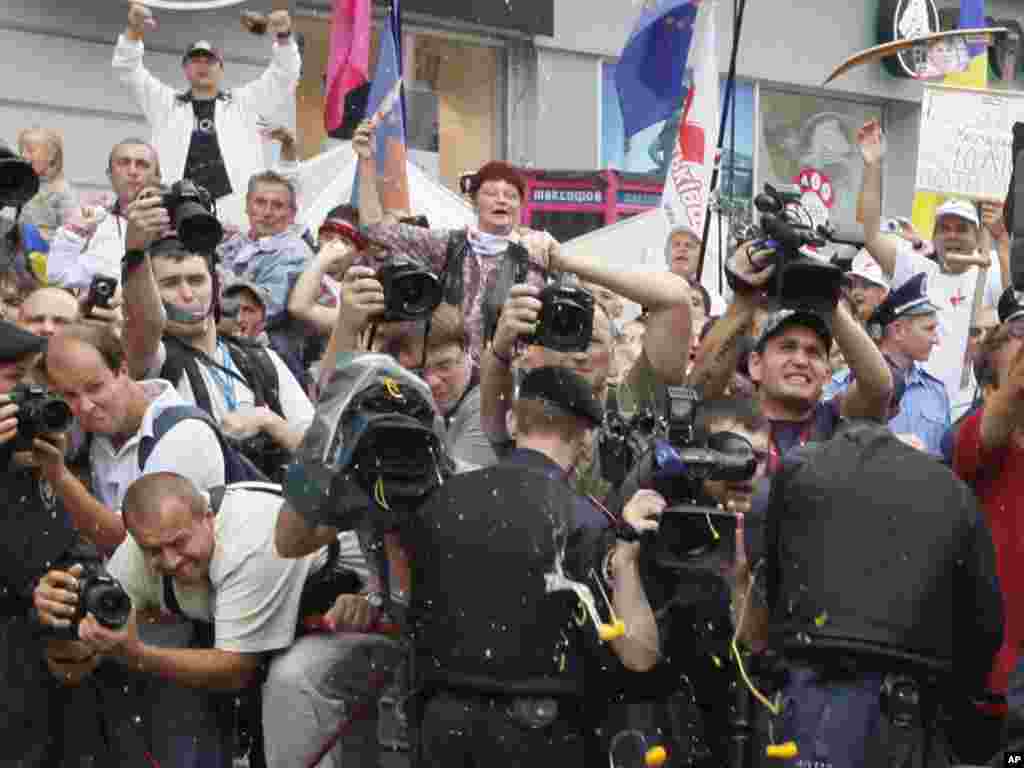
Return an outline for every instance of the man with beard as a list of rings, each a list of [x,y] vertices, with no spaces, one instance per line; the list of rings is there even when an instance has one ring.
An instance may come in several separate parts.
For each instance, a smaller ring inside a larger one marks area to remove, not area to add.
[[[126,251],[127,209],[143,189],[158,186],[161,180],[160,164],[155,149],[142,139],[128,138],[113,146],[109,156],[107,174],[117,198],[111,208],[83,207],[57,230],[52,240],[47,258],[47,277],[49,284],[77,290],[87,289],[95,275],[121,278],[121,258]]]
[[[862,191],[866,248],[878,262],[894,290],[922,271],[928,275],[930,299],[939,308],[940,344],[924,368],[945,384],[950,400],[957,396],[962,386],[962,376],[969,329],[975,315],[975,300],[979,280],[985,279],[981,307],[995,307],[1005,285],[999,262],[990,258],[990,229],[996,228],[991,216],[986,210],[987,227],[983,228],[974,204],[964,200],[950,199],[937,209],[934,242],[937,262],[927,259],[902,237],[881,232],[881,188],[882,166],[885,153],[884,137],[878,123],[872,120],[858,132],[858,141],[865,164]]]

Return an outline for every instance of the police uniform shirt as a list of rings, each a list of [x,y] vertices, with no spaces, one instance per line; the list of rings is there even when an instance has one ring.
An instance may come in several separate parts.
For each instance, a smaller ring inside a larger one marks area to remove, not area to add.
[[[922,367],[915,363],[906,374],[906,390],[899,404],[899,413],[888,423],[894,434],[913,434],[922,440],[927,451],[934,455],[941,455],[941,444],[943,435],[950,425],[950,403],[946,388],[942,381],[931,375]]]

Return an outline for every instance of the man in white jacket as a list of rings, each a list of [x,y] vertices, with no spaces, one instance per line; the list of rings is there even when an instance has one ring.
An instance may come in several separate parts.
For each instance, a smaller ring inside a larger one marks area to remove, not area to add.
[[[298,47],[291,33],[291,19],[286,11],[275,11],[268,16],[268,29],[274,40],[270,66],[257,80],[230,91],[221,90],[224,62],[221,53],[205,40],[191,45],[183,57],[183,69],[190,86],[187,91],[179,92],[155,78],[143,65],[145,27],[151,20],[151,11],[134,2],[130,7],[127,27],[117,41],[112,64],[121,80],[131,88],[153,131],[153,143],[159,153],[167,182],[187,178],[207,188],[216,199],[244,192],[250,177],[266,169],[261,132],[261,121],[270,118],[295,89],[300,75],[301,61]]]

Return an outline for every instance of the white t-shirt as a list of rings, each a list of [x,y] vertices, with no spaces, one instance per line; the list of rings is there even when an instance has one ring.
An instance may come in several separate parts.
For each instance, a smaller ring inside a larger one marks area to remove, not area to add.
[[[272,350],[266,349],[278,375],[279,396],[284,418],[290,425],[305,428],[311,424],[314,416],[314,406],[298,381],[278,354]],[[216,377],[204,362],[197,357],[197,364],[211,399],[212,416],[219,424],[229,411],[224,386],[228,386],[236,401],[239,409],[255,407],[255,393],[238,379],[218,370]],[[187,375],[183,375],[176,390],[187,403],[195,405],[196,401]],[[155,361],[150,370],[150,375],[159,375],[167,358],[166,346],[161,341]],[[214,359],[223,365],[222,354],[223,348],[219,347]],[[229,360],[231,370],[241,376],[239,369]]]
[[[190,479],[201,491],[225,484],[225,470],[221,445],[210,426],[196,419],[185,419],[171,428],[156,442],[143,468],[139,467],[139,450],[142,438],[154,436],[154,423],[161,412],[171,406],[188,405],[168,382],[160,380],[140,381],[151,404],[144,414],[140,430],[116,450],[108,435],[94,435],[90,450],[90,460],[94,493],[100,501],[112,509],[119,511],[129,486],[142,475],[163,471],[174,472]]]
[[[184,585],[174,582],[174,592],[181,610],[191,619],[214,622],[215,648],[242,653],[260,653],[289,647],[294,638],[302,592],[309,573],[326,559],[326,548],[302,558],[288,559],[279,557],[275,551],[274,534],[282,499],[279,486],[261,483],[236,483],[227,489],[214,523],[216,545],[209,567],[209,582],[201,585]],[[134,539],[130,535],[117,549],[108,564],[109,573],[120,581],[138,609],[170,610],[163,600],[163,579],[149,564]],[[339,536],[342,562],[365,577],[365,562],[355,534],[350,532]]]
[[[956,399],[960,391],[975,291],[980,270],[976,266],[959,275],[943,274],[938,264],[914,251],[910,243],[903,241],[900,246],[892,279],[892,288],[896,289],[915,275],[923,272],[927,274],[927,290],[930,301],[939,308],[939,343],[924,366],[926,371],[944,383],[951,401]],[[996,307],[1003,288],[999,259],[993,254],[992,265],[989,269],[982,302],[982,307]]]

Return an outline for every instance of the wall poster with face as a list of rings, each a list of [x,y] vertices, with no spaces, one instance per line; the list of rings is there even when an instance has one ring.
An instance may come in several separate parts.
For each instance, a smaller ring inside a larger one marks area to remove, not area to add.
[[[760,94],[759,162],[757,185],[759,191],[765,182],[775,185],[796,185],[801,188],[803,202],[816,224],[828,222],[842,232],[859,232],[861,228],[856,219],[857,200],[861,183],[863,164],[856,141],[857,130],[868,120],[881,120],[882,110],[880,106],[781,91],[762,87]]]

